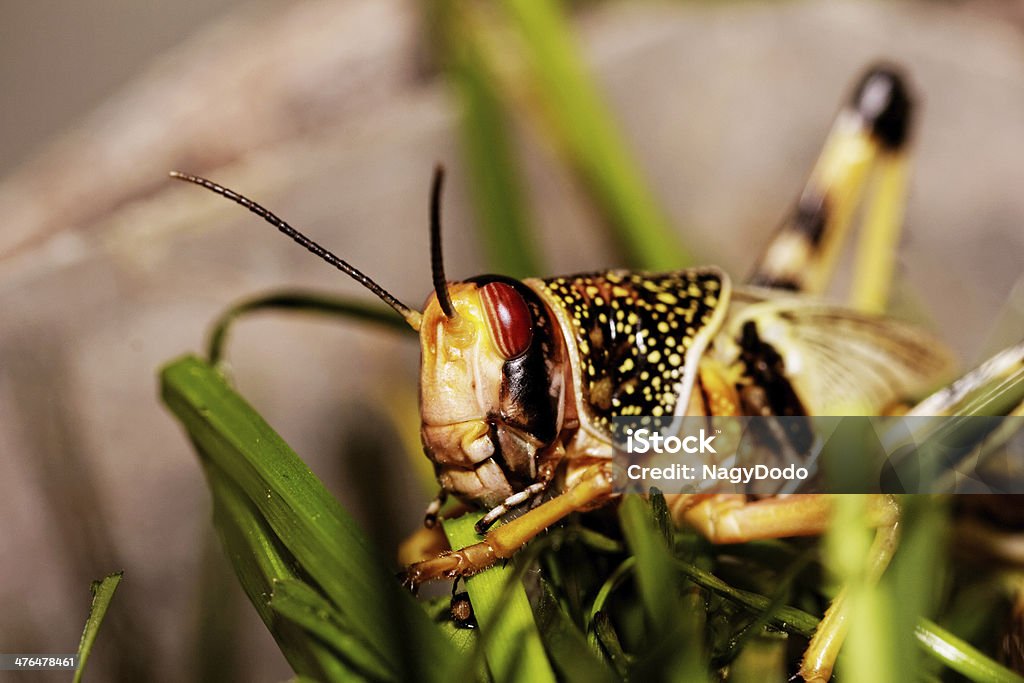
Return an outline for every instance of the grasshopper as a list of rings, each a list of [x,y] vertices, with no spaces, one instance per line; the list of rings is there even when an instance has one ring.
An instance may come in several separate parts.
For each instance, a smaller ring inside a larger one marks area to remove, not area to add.
[[[900,221],[914,100],[903,76],[891,65],[877,65],[867,71],[840,112],[802,194],[743,285],[715,266],[656,273],[619,270],[521,280],[490,274],[452,283],[445,277],[441,245],[441,169],[434,175],[430,223],[433,290],[421,312],[402,303],[370,278],[250,199],[204,178],[177,173],[171,176],[202,186],[245,207],[374,293],[419,333],[421,350],[419,397],[423,451],[434,464],[441,492],[426,510],[426,526],[432,527],[448,494],[487,512],[478,523],[479,543],[412,563],[404,574],[409,585],[472,575],[515,553],[537,535],[571,514],[614,503],[611,421],[621,415],[729,416],[878,415],[898,409],[950,376],[951,357],[942,344],[923,331],[879,314],[887,297],[887,276],[858,287],[863,297],[849,309],[820,302],[869,177],[879,178],[863,222],[870,238],[889,241],[888,255]],[[709,493],[668,497],[674,522],[692,526],[714,543],[823,534],[831,505],[829,495],[762,497]],[[807,681],[828,681],[844,634],[842,599],[834,601],[810,644],[798,673]],[[869,506],[870,523],[879,529],[869,562],[881,573],[895,549],[899,511],[894,498],[874,495]],[[925,410],[950,409],[954,395],[933,397]],[[522,513],[495,527],[513,511]]]

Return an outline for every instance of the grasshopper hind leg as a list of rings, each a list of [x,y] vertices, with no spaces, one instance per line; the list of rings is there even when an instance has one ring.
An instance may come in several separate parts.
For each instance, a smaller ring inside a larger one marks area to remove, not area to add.
[[[871,185],[856,268],[853,305],[864,310],[882,310],[887,295],[896,244],[899,236],[906,182],[906,158],[913,116],[913,102],[906,81],[897,69],[889,65],[875,65],[862,77],[851,98],[838,115],[809,179],[794,208],[760,258],[748,282],[752,285],[820,295],[827,288],[841,247],[866,188]]]
[[[826,494],[787,496],[752,500],[740,495],[728,494],[677,500],[671,507],[674,520],[694,528],[713,543],[738,543],[775,538],[822,535],[827,530],[834,497]],[[844,588],[832,601],[806,649],[798,675],[806,682],[823,683],[829,680],[846,634],[848,613]],[[868,523],[876,528],[876,537],[866,561],[871,582],[877,581],[895,553],[898,535],[899,507],[891,496],[875,495],[870,497],[866,511]]]
[[[879,313],[885,310],[899,236],[906,185],[907,154],[913,113],[911,93],[899,71],[885,64],[869,68],[836,120],[809,179],[794,208],[760,258],[748,284],[820,296],[829,286],[841,249],[865,192],[869,188],[854,271],[851,306],[865,312]],[[828,495],[804,495],[753,500],[735,496],[715,496],[678,507],[675,515],[715,542],[734,542],[799,535],[821,535],[827,530],[832,500]],[[752,414],[806,414],[782,367],[773,362],[772,348],[761,342],[755,322],[749,321],[740,340],[744,364],[754,380],[741,395],[744,408]],[[848,625],[844,590],[833,600],[807,648],[798,675],[806,681],[825,682],[829,680]],[[878,532],[867,561],[874,581],[883,572],[896,548],[899,510],[894,498],[872,495],[867,511]]]

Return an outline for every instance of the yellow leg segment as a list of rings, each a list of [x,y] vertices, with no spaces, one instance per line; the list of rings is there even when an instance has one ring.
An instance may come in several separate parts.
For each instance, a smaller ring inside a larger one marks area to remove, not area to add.
[[[895,269],[895,259],[899,243],[909,174],[907,154],[901,151],[882,154],[875,172],[873,188],[859,238],[849,302],[852,307],[865,313],[880,314],[886,310]]]
[[[576,483],[564,493],[527,512],[521,516],[489,531],[479,543],[411,565],[406,569],[405,582],[412,587],[431,580],[469,576],[489,567],[499,560],[509,558],[536,536],[573,512],[586,510],[602,504],[613,495],[612,462],[601,462],[590,467],[582,473]]]
[[[843,588],[832,601],[806,650],[798,674],[808,683],[826,683],[831,677],[834,666],[848,629],[848,609],[846,603],[847,588]],[[892,558],[898,543],[898,509],[893,499],[887,496],[875,496],[888,510],[883,508],[877,511],[888,517],[878,528],[867,559],[868,565],[866,577],[869,586],[877,582]]]
[[[810,494],[781,498],[769,498],[751,502],[741,495],[721,495],[708,498],[689,508],[683,513],[682,520],[714,543],[737,543],[761,539],[813,535],[820,535],[826,529],[830,506],[828,496]]]
[[[884,306],[891,279],[896,244],[899,237],[906,180],[907,144],[912,118],[912,101],[903,77],[890,66],[880,65],[869,70],[858,85],[851,100],[838,116],[796,206],[763,253],[749,282],[756,285],[819,294],[829,285],[839,253],[866,188],[874,177],[864,225],[865,238],[858,257],[854,305],[867,311],[880,311]]]

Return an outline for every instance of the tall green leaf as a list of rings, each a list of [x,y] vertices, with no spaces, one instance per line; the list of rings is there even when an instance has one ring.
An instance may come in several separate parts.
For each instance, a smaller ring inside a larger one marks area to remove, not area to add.
[[[208,467],[213,468],[242,493],[254,510],[245,519],[250,524],[265,524],[276,542],[295,560],[296,569],[327,597],[343,616],[345,629],[360,640],[383,667],[397,666],[401,676],[414,675],[423,680],[445,680],[455,660],[451,646],[407,592],[394,580],[393,569],[383,562],[369,541],[311,471],[251,407],[227,385],[213,367],[189,355],[165,367],[161,376],[164,401],[182,422]],[[251,564],[251,558],[231,556],[234,564]]]

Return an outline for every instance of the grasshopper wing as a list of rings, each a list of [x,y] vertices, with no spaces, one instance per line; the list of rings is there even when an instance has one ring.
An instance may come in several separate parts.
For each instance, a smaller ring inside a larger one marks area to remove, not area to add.
[[[897,402],[922,395],[949,377],[955,366],[952,356],[946,347],[922,330],[886,317],[869,315],[797,297],[765,299],[748,292],[745,298],[753,303],[742,306],[728,323],[728,335],[737,346],[731,352],[735,359],[745,352],[750,359],[753,345],[760,345],[759,353],[769,353],[796,393],[808,415],[879,415]]]

